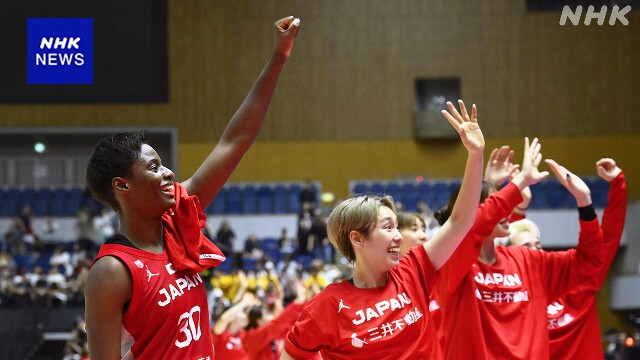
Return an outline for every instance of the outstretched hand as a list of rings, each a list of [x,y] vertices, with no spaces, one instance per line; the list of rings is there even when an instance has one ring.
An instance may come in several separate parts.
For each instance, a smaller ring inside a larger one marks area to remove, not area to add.
[[[275,50],[276,54],[280,55],[287,59],[290,55],[293,45],[294,40],[299,30],[300,24],[300,19],[289,16],[278,20],[274,23],[275,31]]]
[[[449,122],[458,132],[464,145],[470,153],[484,150],[485,143],[483,135],[477,121],[477,109],[474,103],[472,106],[472,112],[470,117],[462,100],[457,100],[460,107],[460,112],[458,112],[454,105],[450,102],[446,102],[451,113],[442,109],[442,113]]]
[[[613,159],[609,158],[603,158],[596,162],[596,166],[597,172],[600,177],[608,182],[610,182],[618,176],[622,170],[618,167],[617,167],[616,163]]]
[[[514,176],[514,172],[518,169],[519,165],[513,164],[514,151],[507,145],[500,147],[500,149],[496,148],[491,152],[490,157],[487,163],[485,170],[484,180],[493,184],[498,188]]]
[[[541,145],[536,137],[530,144],[528,137],[525,137],[524,152],[522,165],[519,173],[511,180],[522,190],[528,186],[535,184],[547,177],[550,173],[546,171],[541,172],[537,169],[542,159],[541,149]]]
[[[576,200],[578,207],[582,207],[590,205],[592,203],[590,194],[590,189],[582,179],[571,172],[563,166],[551,159],[544,160],[549,166],[560,183],[573,195]]]

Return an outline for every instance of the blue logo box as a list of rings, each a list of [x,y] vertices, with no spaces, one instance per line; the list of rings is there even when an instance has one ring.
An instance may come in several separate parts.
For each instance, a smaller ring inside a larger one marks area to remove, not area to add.
[[[27,84],[93,84],[93,19],[89,18],[27,18]]]

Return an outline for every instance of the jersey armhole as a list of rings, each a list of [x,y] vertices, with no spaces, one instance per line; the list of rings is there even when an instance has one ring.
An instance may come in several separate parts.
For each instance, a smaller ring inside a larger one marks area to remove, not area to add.
[[[104,257],[111,257],[117,260],[123,265],[126,270],[130,280],[131,280],[132,286],[131,293],[130,297],[126,300],[123,306],[123,310],[122,312],[123,316],[125,315],[128,308],[131,302],[133,295],[133,285],[134,283],[132,274],[130,269],[128,265],[119,257],[115,255],[111,254],[103,256]]]

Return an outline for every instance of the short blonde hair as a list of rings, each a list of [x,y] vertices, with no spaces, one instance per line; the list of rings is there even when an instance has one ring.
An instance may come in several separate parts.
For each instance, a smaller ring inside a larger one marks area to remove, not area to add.
[[[532,221],[527,219],[523,219],[514,222],[509,225],[509,229],[510,233],[509,238],[509,242],[512,244],[517,235],[523,232],[527,232],[531,233],[536,236],[537,239],[540,239],[540,231],[537,225]]]
[[[334,208],[329,217],[327,227],[327,232],[329,239],[334,246],[351,262],[355,261],[355,253],[349,237],[350,231],[356,231],[368,237],[378,220],[379,209],[383,206],[390,208],[394,213],[396,212],[392,197],[388,196],[358,196],[343,201]]]

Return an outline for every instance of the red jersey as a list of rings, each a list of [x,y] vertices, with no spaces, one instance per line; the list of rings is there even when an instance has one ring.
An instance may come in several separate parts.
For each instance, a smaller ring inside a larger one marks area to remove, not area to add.
[[[438,277],[422,245],[411,250],[400,260],[400,264],[388,271],[388,283],[384,286],[373,288],[357,288],[349,281],[344,281],[330,285],[308,303],[292,330],[287,335],[285,345],[286,352],[295,359],[307,359],[319,351],[323,359],[440,359],[442,354],[434,324],[429,315],[429,300],[425,293],[429,293]]]
[[[127,267],[131,275],[133,284],[131,299],[123,316],[122,349],[121,354],[124,359],[214,359],[214,354],[210,336],[209,316],[206,292],[200,275],[192,270],[175,271],[166,253],[156,254],[125,245],[105,243],[101,247],[96,259],[106,256],[114,256],[121,260]],[[129,241],[121,235],[116,235],[112,240]]]
[[[577,248],[563,252],[549,252],[519,247],[496,247],[496,261],[492,266],[477,260],[455,291],[447,290],[444,286],[436,288],[437,298],[441,308],[443,329],[447,342],[446,359],[549,359],[549,344],[547,334],[546,309],[551,300],[557,298],[574,285],[597,272],[602,263],[600,253],[602,246],[602,233],[597,220],[581,222],[580,242]],[[486,224],[488,229],[482,229],[482,224],[471,231],[490,231],[496,224]]]
[[[440,281],[436,284],[432,294],[430,306],[431,315],[438,330],[443,350],[447,345],[442,326],[442,317],[437,300],[438,287],[445,287],[451,291],[455,291],[479,256],[480,251],[483,240],[490,235],[496,225],[503,219],[508,217],[514,207],[522,201],[522,193],[516,185],[510,183],[499,191],[493,193],[479,206],[473,226],[448,261],[439,270]]]
[[[232,334],[226,331],[219,335],[213,334],[213,342],[219,359],[251,360],[276,360],[280,358],[281,348],[277,342],[285,337],[286,334],[291,328],[302,311],[304,304],[290,303],[281,314],[266,325],[256,328],[248,330],[242,330],[236,334]]]
[[[606,277],[609,267],[617,252],[622,234],[626,215],[627,190],[624,175],[622,171],[610,184],[608,203],[604,211],[602,223],[604,253],[604,262],[598,274],[549,305],[547,309],[551,359],[603,359],[604,355],[602,350],[601,337],[596,301],[596,295]]]

